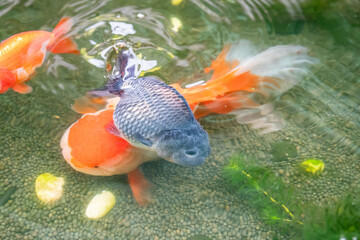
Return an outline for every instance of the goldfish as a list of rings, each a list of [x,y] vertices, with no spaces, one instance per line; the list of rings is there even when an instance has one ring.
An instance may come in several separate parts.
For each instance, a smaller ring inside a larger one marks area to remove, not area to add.
[[[97,112],[84,114],[81,118],[67,129],[61,139],[61,143],[62,153],[65,159],[70,166],[77,171],[92,175],[103,176],[107,176],[124,174],[128,174],[128,179],[134,196],[139,205],[147,205],[150,201],[149,192],[150,184],[145,178],[139,167],[142,163],[156,159],[156,153],[152,151],[148,151],[140,148],[136,148],[131,145],[125,140],[115,136],[106,130],[106,126],[113,121],[113,109],[105,109]]]
[[[121,50],[117,58],[117,66],[118,70],[115,75],[110,75],[107,87],[109,92],[120,97],[113,115],[114,124],[108,128],[113,134],[122,138],[131,143],[131,145],[155,151],[163,159],[185,166],[196,166],[203,163],[210,153],[210,148],[208,136],[206,132],[195,118],[188,104],[182,95],[178,91],[155,78],[151,77],[144,77],[138,78],[135,73],[136,61],[130,61],[136,57],[132,50]]]
[[[75,43],[69,38],[65,37],[65,34],[72,28],[72,19],[64,16],[56,26],[52,32],[43,31],[39,30],[35,31],[29,31],[16,34],[1,42],[0,45],[0,93],[5,93],[10,88],[19,93],[27,94],[31,92],[32,88],[28,85],[25,82],[31,79],[32,75],[35,73],[35,69],[42,65],[46,56],[47,51],[57,54],[60,53],[70,53],[79,54],[76,43]]]
[[[266,99],[279,95],[301,81],[308,71],[310,66],[318,61],[314,58],[309,56],[307,47],[288,45],[272,47],[258,54],[250,42],[245,40],[233,45],[226,45],[219,55],[205,71],[212,73],[211,78],[207,81],[183,88],[180,83],[171,84],[184,98],[193,112],[196,119],[212,114],[234,114],[239,123],[253,124],[255,128],[264,128],[266,132],[276,131],[282,128],[279,120],[274,117],[269,103],[257,102],[258,94]],[[109,124],[113,124],[113,115],[117,105],[121,98],[113,95],[107,95],[101,92],[89,92],[87,96],[76,100],[73,109],[85,115],[67,129],[61,141],[64,159],[76,170],[87,174],[104,176],[128,173],[129,183],[136,201],[141,205],[149,204],[151,197],[149,193],[150,184],[145,178],[139,167],[142,163],[158,159],[157,154],[153,151],[132,145],[122,137],[117,137],[108,131]],[[123,78],[131,77],[133,73],[123,72]],[[130,162],[132,164],[131,168],[128,167]]]

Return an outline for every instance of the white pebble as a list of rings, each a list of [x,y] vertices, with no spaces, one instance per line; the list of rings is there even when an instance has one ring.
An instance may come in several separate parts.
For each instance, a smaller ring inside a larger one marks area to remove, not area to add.
[[[86,211],[86,216],[89,218],[96,219],[100,218],[104,216],[112,209],[116,202],[115,196],[112,193],[108,191],[102,191],[102,193],[94,196],[88,205]]]

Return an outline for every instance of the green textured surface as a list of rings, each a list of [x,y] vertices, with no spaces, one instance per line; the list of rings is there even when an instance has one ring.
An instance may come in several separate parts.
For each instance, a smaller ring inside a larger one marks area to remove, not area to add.
[[[322,206],[358,191],[360,175],[359,120],[360,84],[359,21],[356,1],[345,4],[340,1],[312,1],[320,4],[303,4],[304,27],[298,24],[300,20],[287,18],[284,6],[266,8],[269,15],[262,20],[256,15],[253,21],[237,1],[220,1],[213,4],[202,0],[185,1],[178,6],[172,6],[170,1],[90,1],[86,2],[62,1],[29,1],[18,3],[0,17],[0,39],[4,39],[18,32],[39,29],[51,31],[62,16],[77,16],[79,20],[73,32],[76,42],[92,56],[115,41],[109,25],[99,28],[90,35],[85,34],[85,28],[100,21],[114,20],[118,16],[126,18],[125,22],[133,24],[136,34],[122,38],[136,45],[140,40],[144,43],[137,49],[149,60],[156,59],[161,69],[153,73],[168,83],[180,81],[192,82],[221,50],[224,44],[242,39],[249,39],[261,50],[279,44],[299,44],[307,47],[321,62],[312,69],[313,74],[288,92],[274,100],[276,109],[285,119],[287,127],[281,131],[261,136],[247,125],[238,125],[230,116],[211,116],[200,121],[209,134],[213,153],[205,164],[196,168],[185,168],[163,161],[147,163],[142,167],[146,178],[153,183],[154,203],[144,208],[138,206],[133,198],[125,176],[101,177],[90,176],[76,172],[63,160],[59,143],[63,133],[80,115],[72,111],[71,106],[75,98],[82,96],[86,91],[102,86],[105,82],[103,69],[91,65],[82,56],[50,54],[29,84],[35,89],[30,95],[21,95],[10,91],[0,96],[0,232],[0,239],[184,239],[199,236],[205,236],[211,239],[278,239],[291,239],[287,233],[263,219],[261,210],[250,203],[250,196],[239,192],[225,181],[223,171],[233,153],[239,153],[271,172],[285,185],[290,184],[296,189],[293,196],[300,205],[315,204]],[[65,179],[63,198],[53,204],[44,206],[36,197],[34,184],[37,176],[47,172]],[[95,221],[85,218],[85,209],[91,198],[102,190],[111,191],[116,197],[116,206],[103,218]],[[300,173],[297,168],[303,159],[323,159],[326,168],[319,178],[312,178]],[[284,141],[298,152],[280,161],[275,160],[273,145]],[[181,20],[184,27],[176,33],[171,31],[170,19],[173,15]],[[0,12],[11,5],[11,1],[0,3]],[[93,49],[89,39],[103,44]],[[339,239],[338,232],[333,230],[334,239]],[[62,67],[68,63],[77,68]],[[139,13],[145,14],[144,20],[138,17]],[[347,221],[337,217],[334,221]]]

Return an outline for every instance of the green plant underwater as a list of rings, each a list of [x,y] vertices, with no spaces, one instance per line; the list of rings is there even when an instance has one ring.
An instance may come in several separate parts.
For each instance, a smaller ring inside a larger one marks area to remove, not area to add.
[[[254,159],[246,160],[239,155],[236,155],[231,158],[229,163],[224,169],[224,174],[229,183],[236,188],[239,193],[247,196],[254,207],[259,210],[261,216],[267,223],[277,227],[282,235],[292,236],[292,239],[317,239],[338,240],[342,237],[348,240],[360,237],[360,201],[359,194],[355,193],[350,193],[342,198],[324,205],[320,206],[314,203],[309,203],[302,206],[296,198],[296,192],[294,187],[290,184],[286,184],[270,170],[267,168],[256,165]]]

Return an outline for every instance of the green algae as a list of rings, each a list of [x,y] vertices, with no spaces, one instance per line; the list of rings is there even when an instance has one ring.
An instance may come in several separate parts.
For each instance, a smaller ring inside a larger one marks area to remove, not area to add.
[[[245,161],[245,159],[239,155],[235,155],[230,159],[230,163],[224,168],[224,173],[229,182],[234,186],[236,186],[239,192],[243,193],[250,197],[252,203],[262,214],[262,218],[269,223],[273,224],[295,222],[293,223],[302,224],[298,219],[300,218],[294,216],[290,207],[288,207],[287,203],[293,194],[294,189],[290,186],[284,184],[279,177],[276,177],[270,170],[255,164],[254,161]]]
[[[320,239],[337,240],[341,238],[348,239],[358,239],[360,236],[360,200],[359,195],[347,194],[344,197],[333,202],[324,207],[308,209],[309,218],[304,225],[302,234],[303,234],[304,239]],[[313,212],[311,213],[311,209]]]
[[[272,144],[272,148],[273,160],[276,161],[284,161],[288,159],[289,158],[293,158],[297,156],[297,151],[295,145],[290,142],[276,142]]]
[[[352,193],[348,193],[343,197],[329,201],[323,204],[314,203],[300,204],[296,199],[295,188],[290,184],[286,184],[267,169],[256,165],[253,161],[247,161],[239,155],[234,155],[231,159],[229,163],[224,169],[224,173],[230,184],[236,187],[239,193],[247,195],[252,205],[256,207],[261,213],[263,218],[269,224],[276,225],[283,234],[287,236],[292,236],[292,239],[320,239],[337,240],[341,238],[350,239],[358,238],[360,235],[360,203],[359,190],[357,189]],[[275,235],[273,239],[279,239]]]
[[[0,206],[2,206],[6,204],[10,199],[12,195],[16,192],[17,188],[15,186],[11,186],[13,187],[10,187],[6,190],[5,190],[3,194],[0,195]]]

